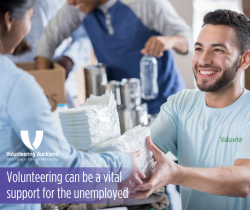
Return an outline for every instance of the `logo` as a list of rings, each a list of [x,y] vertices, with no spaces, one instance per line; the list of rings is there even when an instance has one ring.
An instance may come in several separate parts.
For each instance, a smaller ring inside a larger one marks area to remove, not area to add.
[[[38,149],[38,148],[40,145],[42,141],[43,137],[43,131],[36,131],[36,135],[33,145],[35,147],[32,147],[31,143],[30,143],[28,131],[21,131],[21,137],[23,142],[29,149],[33,150]]]
[[[242,142],[243,138],[237,138],[239,137],[235,138],[221,137],[220,138],[221,142]]]

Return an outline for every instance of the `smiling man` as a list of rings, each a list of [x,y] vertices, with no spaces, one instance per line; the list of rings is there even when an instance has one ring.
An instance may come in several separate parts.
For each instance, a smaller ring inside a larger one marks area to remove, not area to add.
[[[156,146],[148,139],[148,146],[153,152],[157,162],[157,167],[154,174],[147,184],[136,186],[137,193],[130,196],[134,198],[145,198],[160,187],[170,184],[181,185],[182,208],[186,210],[209,210],[213,209],[228,210],[243,210],[250,209],[250,167],[250,92],[240,86],[241,72],[250,65],[250,20],[243,15],[229,10],[219,10],[207,14],[204,18],[204,24],[195,46],[195,51],[192,64],[195,77],[200,90],[186,90],[170,97],[162,107],[159,116],[151,127],[151,133],[152,139]],[[166,157],[168,150],[177,156],[180,165],[177,165]]]

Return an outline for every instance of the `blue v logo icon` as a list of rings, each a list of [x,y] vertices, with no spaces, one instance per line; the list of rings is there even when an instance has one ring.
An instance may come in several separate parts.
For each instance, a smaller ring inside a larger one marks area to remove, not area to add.
[[[29,137],[28,131],[21,131],[21,137],[23,142],[29,149],[34,150],[34,148],[37,149],[40,145],[42,141],[43,137],[43,131],[36,131],[36,135],[35,140],[33,144],[33,147],[30,142]]]

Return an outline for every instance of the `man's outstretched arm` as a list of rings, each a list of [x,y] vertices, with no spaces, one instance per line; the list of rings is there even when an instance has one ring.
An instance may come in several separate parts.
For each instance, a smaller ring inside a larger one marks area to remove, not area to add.
[[[180,167],[179,177],[175,185],[181,185],[195,190],[204,192],[206,193],[220,195],[236,197],[240,197],[244,198],[247,197],[250,192],[250,160],[244,159],[240,159],[235,161],[234,166],[223,167],[211,168],[192,168]]]
[[[213,168],[189,168],[180,166],[176,164],[170,159],[148,138],[147,143],[149,148],[153,153],[156,160],[157,164],[155,172],[147,184],[137,186],[135,189],[138,192],[129,196],[132,198],[143,199],[147,197],[160,188],[169,184],[180,185],[199,191],[211,194],[246,198],[250,192],[250,160],[246,159],[242,159],[236,160],[234,166]]]

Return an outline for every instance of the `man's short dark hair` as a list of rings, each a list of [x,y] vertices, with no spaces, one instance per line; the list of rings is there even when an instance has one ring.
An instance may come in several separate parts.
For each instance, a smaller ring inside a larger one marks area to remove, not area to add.
[[[250,20],[245,16],[234,11],[228,10],[220,10],[222,9],[212,12],[208,12],[210,13],[206,14],[203,20],[203,27],[207,24],[218,25],[224,25],[233,27],[236,31],[237,35],[237,45],[241,55],[242,54],[246,51],[250,49]]]

